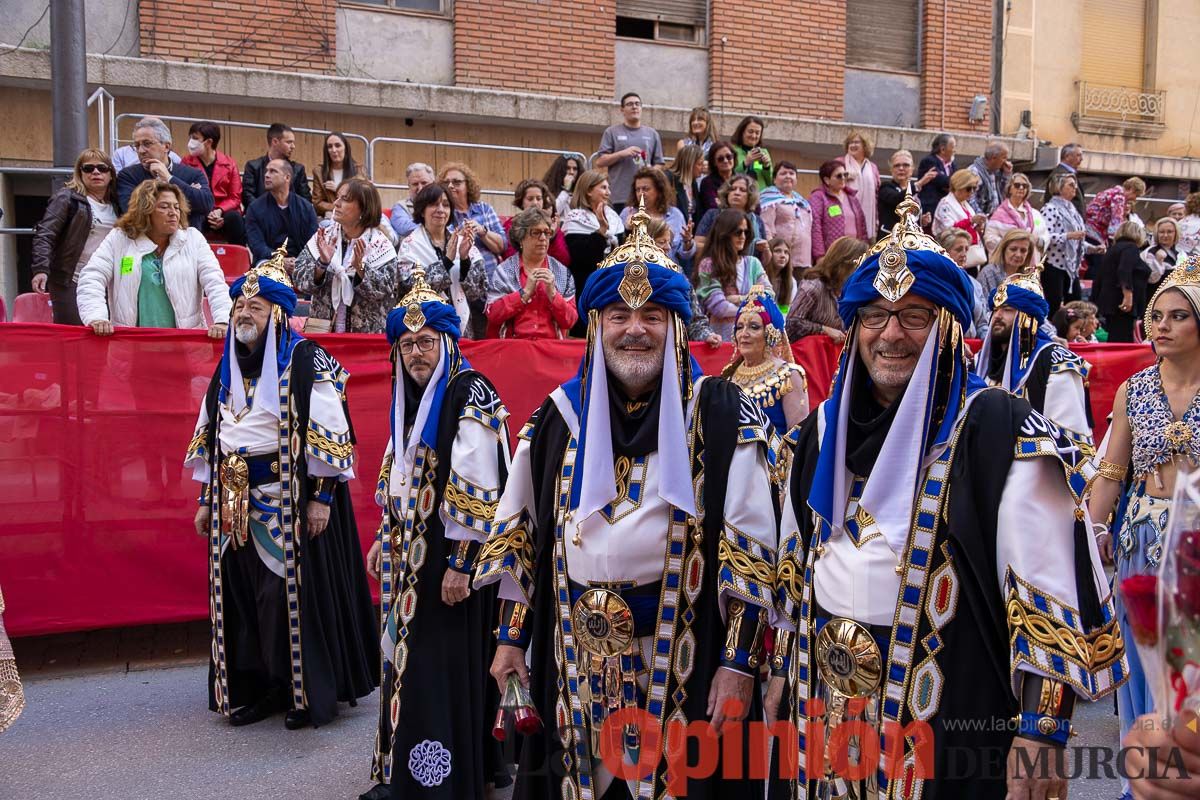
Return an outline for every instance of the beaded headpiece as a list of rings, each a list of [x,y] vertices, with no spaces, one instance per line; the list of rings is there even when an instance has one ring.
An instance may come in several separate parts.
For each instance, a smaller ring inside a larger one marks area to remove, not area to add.
[[[1143,320],[1144,331],[1147,339],[1152,338],[1152,327],[1151,316],[1153,308],[1158,298],[1166,291],[1173,289],[1179,289],[1186,297],[1196,313],[1200,316],[1200,258],[1194,255],[1189,255],[1181,262],[1163,279],[1150,302],[1147,304]]]

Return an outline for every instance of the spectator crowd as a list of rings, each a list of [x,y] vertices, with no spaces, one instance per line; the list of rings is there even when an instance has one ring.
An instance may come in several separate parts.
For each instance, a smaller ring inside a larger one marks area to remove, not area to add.
[[[408,196],[387,210],[346,135],[332,131],[325,137],[321,162],[310,171],[295,159],[296,132],[281,122],[267,128],[264,154],[239,167],[221,148],[221,128],[213,122],[192,123],[184,148],[175,148],[169,127],[153,116],[137,122],[131,144],[109,155],[91,148],[80,154],[71,180],[52,199],[34,235],[33,290],[50,295],[55,323],[87,325],[104,335],[115,325],[206,328],[221,336],[228,303],[213,246],[240,245],[259,263],[283,248],[298,291],[308,299],[305,331],[383,333],[387,312],[410,287],[415,267],[456,307],[465,337],[559,338],[583,335],[574,293],[624,237],[639,206],[649,215],[664,252],[691,277],[697,318],[692,338],[714,344],[729,340],[737,307],[755,286],[768,287],[785,315],[791,340],[811,335],[845,338],[836,307],[841,284],[865,251],[897,223],[897,207],[908,193],[920,200],[922,224],[970,276],[976,289],[974,336],[985,333],[991,293],[1007,275],[1036,266],[1061,339],[1133,341],[1149,296],[1178,260],[1200,248],[1200,192],[1190,195],[1161,219],[1144,222],[1132,209],[1147,192],[1145,182],[1133,176],[1085,201],[1079,173],[1084,153],[1079,144],[1064,145],[1035,208],[1033,181],[1014,169],[1006,144],[992,141],[971,163],[960,163],[953,134],[938,134],[920,160],[904,149],[877,163],[872,138],[855,129],[843,141],[843,155],[820,164],[817,187],[806,196],[796,189],[801,170],[790,160],[772,158],[764,119],[746,115],[726,141],[706,108],[694,108],[669,166],[660,133],[642,122],[643,101],[632,91],[620,99],[621,121],[605,130],[592,164],[572,153],[558,156],[543,176],[523,179],[513,193],[514,216],[502,217],[482,196],[480,181],[468,163],[412,164],[404,171]]]

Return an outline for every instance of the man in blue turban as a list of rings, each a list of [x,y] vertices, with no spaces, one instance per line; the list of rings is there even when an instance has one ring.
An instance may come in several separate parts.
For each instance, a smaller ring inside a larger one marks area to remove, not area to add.
[[[962,332],[971,322],[972,290],[964,273],[918,225],[919,207],[910,196],[897,209],[901,222],[865,256],[844,288],[838,309],[849,333],[831,396],[800,426],[782,517],[778,570],[782,615],[767,700],[768,716],[790,717],[799,732],[799,749],[839,742],[838,725],[855,722],[857,752],[879,768],[846,775],[846,752],[812,752],[779,793],[791,797],[1064,798],[1067,784],[1053,750],[1066,746],[1075,699],[1093,700],[1115,690],[1127,672],[1101,562],[1081,505],[1092,467],[1079,448],[1021,399],[985,383],[970,370]],[[824,714],[822,732],[813,731],[811,720]],[[1040,773],[1024,765],[1049,765]]]
[[[1039,276],[1033,272],[1019,272],[1007,277],[992,294],[991,303],[993,309],[991,323],[976,359],[976,373],[991,385],[1001,387],[1028,400],[1032,407],[1056,425],[1089,456],[1094,452],[1087,385],[1088,362],[1053,340],[1044,327],[1048,311]]]
[[[377,485],[376,500],[383,508],[382,523],[368,557],[368,568],[381,584],[380,642],[382,677],[378,725],[371,773],[376,785],[360,797],[366,800],[418,798],[483,798],[489,793],[489,784],[506,783],[498,743],[491,737],[488,713],[495,711],[500,698],[488,673],[494,649],[495,588],[472,592],[469,579],[480,548],[489,535],[508,464],[508,412],[491,383],[465,360],[458,345],[461,321],[454,307],[428,286],[423,268],[414,270],[412,288],[388,314],[386,326],[393,368],[390,434]]]
[[[293,332],[288,322],[297,298],[283,265],[284,250],[237,280],[229,290],[234,302],[223,355],[209,386],[185,460],[202,489],[195,521],[196,534],[209,538],[210,613],[213,639],[209,686],[210,709],[228,717],[234,726],[251,724],[283,711],[288,729],[328,723],[336,716],[339,702],[355,702],[377,686],[371,599],[346,481],[354,477],[354,436],[344,392],[348,374],[325,349]]]
[[[688,349],[685,328],[691,312],[688,282],[645,232],[647,214],[640,212],[632,219],[630,237],[589,277],[578,299],[588,326],[587,350],[576,378],[556,389],[523,429],[490,538],[479,555],[475,586],[499,583],[502,604],[493,676],[503,684],[512,674],[529,687],[535,708],[546,722],[544,733],[525,738],[514,797],[521,799],[687,796],[704,800],[762,798],[764,782],[736,749],[733,759],[708,766],[702,776],[688,777],[679,762],[669,768],[678,782],[668,782],[666,723],[704,721],[733,732],[762,715],[756,680],[765,628],[774,618],[772,590],[776,541],[775,505],[768,470],[767,423],[757,406],[725,379],[703,377]],[[602,759],[601,738],[615,743]]]

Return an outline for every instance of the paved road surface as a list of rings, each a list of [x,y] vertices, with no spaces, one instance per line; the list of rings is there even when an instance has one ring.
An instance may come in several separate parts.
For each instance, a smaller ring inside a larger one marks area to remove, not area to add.
[[[0,737],[0,800],[163,800],[277,800],[280,796],[300,800],[351,800],[366,789],[377,701],[373,695],[321,730],[285,731],[281,716],[247,728],[233,729],[207,709],[204,690],[207,667],[190,666],[75,674],[63,677],[31,676],[26,682],[28,709],[15,726]],[[1087,746],[1108,744],[1116,740],[1116,722],[1109,702],[1082,708],[1077,726],[1085,732],[1073,744]],[[1070,800],[1115,800],[1120,793],[1116,780],[1078,780],[1071,786]]]

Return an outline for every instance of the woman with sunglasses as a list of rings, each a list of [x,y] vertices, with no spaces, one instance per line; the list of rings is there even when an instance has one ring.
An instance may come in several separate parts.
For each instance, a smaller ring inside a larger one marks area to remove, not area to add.
[[[33,291],[50,294],[54,322],[58,324],[82,325],[76,303],[76,283],[80,271],[113,227],[117,219],[115,208],[115,173],[109,157],[101,150],[89,148],[82,152],[75,163],[73,177],[51,199],[45,214],[35,229],[33,248]]]
[[[1030,179],[1022,173],[1014,173],[1009,181],[1006,198],[991,214],[984,231],[984,245],[988,252],[994,250],[1004,236],[1011,230],[1018,229],[1027,231],[1034,237],[1035,245],[1034,263],[1041,263],[1041,257],[1049,243],[1049,235],[1047,227],[1041,215],[1029,202],[1031,187]]]
[[[708,210],[719,208],[718,192],[727,180],[734,174],[737,157],[733,145],[727,142],[717,142],[711,146],[707,155],[708,173],[700,182],[699,198],[695,204],[693,220],[697,224]]]
[[[823,163],[818,172],[822,185],[812,192],[809,199],[812,213],[811,255],[813,263],[818,261],[835,241],[845,235],[870,243],[873,232],[867,228],[865,215],[855,190],[846,185],[847,169],[841,160],[831,160]]]
[[[723,341],[732,341],[738,309],[754,286],[761,286],[770,291],[769,277],[758,257],[743,255],[748,237],[752,235],[751,223],[746,213],[734,208],[726,208],[718,214],[710,235],[700,254],[694,278],[696,293],[714,331],[721,335]]]

